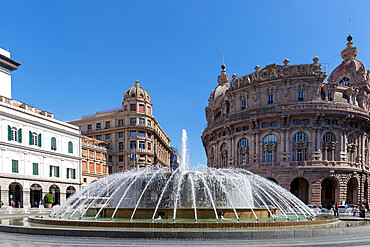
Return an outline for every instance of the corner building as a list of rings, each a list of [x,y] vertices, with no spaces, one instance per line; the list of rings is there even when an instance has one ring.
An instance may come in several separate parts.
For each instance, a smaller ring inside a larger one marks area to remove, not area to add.
[[[141,87],[139,81],[136,81],[134,86],[127,90],[124,95],[124,99],[121,107],[96,113],[91,115],[85,116],[80,120],[69,122],[80,127],[82,134],[100,141],[107,143],[107,162],[109,174],[126,170],[134,169],[138,169],[156,164],[160,167],[170,167],[170,139],[165,133],[153,115],[152,110],[153,105],[149,93]]]
[[[257,65],[253,73],[239,78],[234,74],[230,83],[224,64],[218,79],[218,85],[212,92],[209,99],[209,105],[205,108],[207,122],[207,126],[202,135],[202,140],[207,154],[207,166],[220,168],[229,167],[243,168],[274,181],[300,198],[304,203],[318,204],[328,208],[336,202],[357,203],[365,199],[369,202],[369,134],[370,86],[369,73],[361,61],[355,59],[359,51],[353,45],[351,36],[349,36],[347,46],[341,53],[343,61],[330,75],[327,82],[323,82],[327,75],[321,69],[319,58],[315,57],[312,64],[290,65],[288,58],[283,61],[284,65],[271,64],[262,69]]]

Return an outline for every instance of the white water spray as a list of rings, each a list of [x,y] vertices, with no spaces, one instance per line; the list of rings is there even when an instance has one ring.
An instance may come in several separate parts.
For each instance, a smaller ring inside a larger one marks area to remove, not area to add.
[[[184,172],[188,170],[189,157],[187,147],[187,133],[185,129],[182,130],[181,148],[181,153],[180,168],[180,172]]]

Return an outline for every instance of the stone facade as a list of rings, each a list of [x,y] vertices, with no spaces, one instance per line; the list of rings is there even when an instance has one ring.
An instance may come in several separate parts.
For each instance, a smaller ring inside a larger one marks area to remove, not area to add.
[[[155,118],[152,113],[153,107],[149,93],[141,87],[137,80],[134,86],[125,92],[122,107],[116,109],[98,112],[96,114],[85,116],[80,120],[69,122],[72,124],[79,126],[83,134],[91,138],[103,141],[107,143],[109,173],[110,173],[150,166],[155,163],[160,167],[170,167],[170,139],[165,133]]]
[[[107,151],[105,142],[90,138],[86,136],[82,136],[81,140],[82,144],[82,176],[82,188],[97,180],[98,179],[108,175],[107,160]]]
[[[326,74],[321,69],[319,58],[315,57],[312,64],[290,65],[288,59],[284,60],[284,65],[271,64],[262,69],[256,65],[254,73],[239,78],[234,74],[230,83],[224,64],[218,79],[219,84],[211,93],[208,105],[205,110],[208,124],[201,137],[206,151],[208,166],[217,168],[230,167],[244,168],[276,182],[300,198],[304,202],[329,207],[336,202],[356,203],[369,198],[368,188],[369,174],[369,134],[370,86],[369,73],[363,64],[356,58],[358,51],[353,45],[351,36],[349,36],[347,46],[342,52],[343,61],[331,74],[325,83]]]

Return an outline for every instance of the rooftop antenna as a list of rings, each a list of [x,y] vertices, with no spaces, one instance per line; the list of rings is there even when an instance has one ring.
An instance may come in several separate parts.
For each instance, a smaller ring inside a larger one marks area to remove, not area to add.
[[[349,20],[349,33],[351,36],[351,17]]]

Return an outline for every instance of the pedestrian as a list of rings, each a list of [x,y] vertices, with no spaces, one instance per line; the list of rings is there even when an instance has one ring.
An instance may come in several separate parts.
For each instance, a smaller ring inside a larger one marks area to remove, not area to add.
[[[352,213],[353,211],[353,216],[356,216],[357,210],[357,208],[355,204],[353,207]]]
[[[365,218],[366,208],[365,204],[362,202],[361,203],[361,204],[359,208],[360,213],[360,217]]]
[[[338,203],[335,203],[334,208],[334,217],[339,217],[339,207]]]
[[[4,204],[2,200],[0,203],[0,207],[1,209]]]
[[[11,202],[12,209],[13,208],[15,208],[15,203],[13,199]]]
[[[21,206],[20,201],[17,201],[17,208],[20,208]]]

